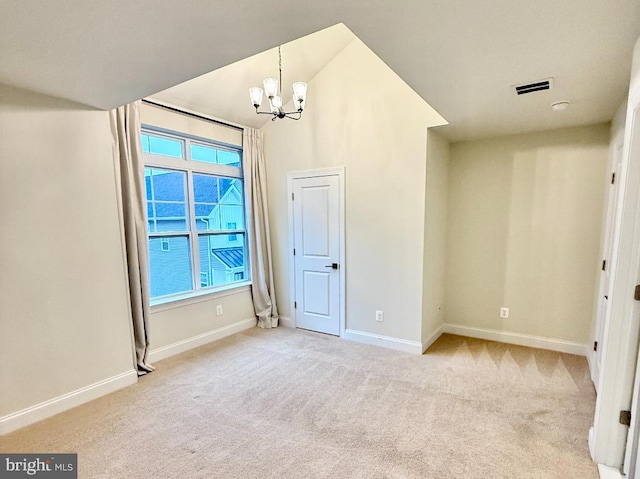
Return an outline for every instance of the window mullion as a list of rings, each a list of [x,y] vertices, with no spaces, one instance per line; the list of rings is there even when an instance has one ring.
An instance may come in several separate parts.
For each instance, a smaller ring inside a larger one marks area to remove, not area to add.
[[[199,244],[196,226],[195,203],[195,199],[193,177],[193,172],[188,169],[187,176],[187,192],[189,211],[189,218],[190,222],[189,233],[192,255],[191,253],[192,265],[192,274],[194,283],[194,290],[201,290],[199,266],[200,265],[199,252]]]

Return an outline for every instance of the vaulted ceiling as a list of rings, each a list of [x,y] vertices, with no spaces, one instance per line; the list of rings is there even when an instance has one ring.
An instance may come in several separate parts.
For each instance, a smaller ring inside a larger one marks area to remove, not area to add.
[[[640,0],[494,0],[488,1],[466,0],[325,0],[321,2],[233,0],[135,0],[61,0],[49,3],[36,0],[9,0],[0,3],[0,82],[106,109],[156,93],[183,82],[338,23],[343,23],[421,96],[451,123],[441,131],[453,141],[608,121],[624,97],[628,85],[633,44],[640,34]],[[511,85],[551,77],[555,80],[553,89],[519,98],[512,92]],[[561,100],[572,102],[565,112],[551,112],[550,103]],[[257,70],[248,88],[266,75]],[[252,76],[248,70],[241,81],[248,81]]]
[[[254,86],[263,87],[262,80],[268,77],[278,78],[278,48],[273,48],[195,78],[153,95],[150,99],[156,101],[207,114],[211,116],[244,125],[259,128],[270,119],[271,115],[257,115],[249,99],[248,88]],[[283,72],[282,83],[283,101],[291,101],[293,81],[308,82],[356,37],[343,25],[339,24],[282,45],[281,49]],[[313,96],[311,88],[309,108],[322,107],[322,99]],[[268,111],[268,102],[264,98],[261,110]]]

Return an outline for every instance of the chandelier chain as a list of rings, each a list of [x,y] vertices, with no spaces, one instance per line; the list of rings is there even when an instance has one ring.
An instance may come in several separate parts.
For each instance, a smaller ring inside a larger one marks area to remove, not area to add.
[[[281,55],[281,47],[279,46],[278,45],[279,65],[279,93],[282,98],[282,67],[281,62],[282,64]]]

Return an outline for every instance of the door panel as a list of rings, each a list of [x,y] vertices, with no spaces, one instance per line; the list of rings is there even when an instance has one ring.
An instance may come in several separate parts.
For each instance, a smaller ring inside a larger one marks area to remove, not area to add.
[[[308,314],[323,315],[329,318],[331,311],[330,302],[330,273],[311,271],[304,271],[303,287],[304,289],[303,295],[304,297],[303,302],[304,312]]]
[[[339,179],[337,175],[295,179],[293,183],[294,203],[293,207],[294,245],[295,300],[297,305],[295,311],[296,325],[301,328],[336,335],[340,335],[340,277],[338,269],[333,269],[332,264],[340,262],[340,224]]]

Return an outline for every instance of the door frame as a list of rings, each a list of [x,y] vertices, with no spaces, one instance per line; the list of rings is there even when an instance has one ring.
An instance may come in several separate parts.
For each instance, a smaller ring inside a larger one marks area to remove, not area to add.
[[[288,234],[288,265],[289,273],[290,305],[291,319],[293,327],[297,327],[296,310],[294,303],[296,295],[296,286],[295,265],[293,251],[295,243],[293,199],[292,201],[294,180],[300,179],[333,176],[338,176],[339,212],[339,235],[340,253],[339,262],[340,266],[338,270],[339,278],[339,309],[340,337],[343,337],[346,326],[346,293],[345,273],[346,267],[345,259],[346,255],[345,248],[345,174],[346,170],[345,166],[287,172]]]
[[[590,434],[590,451],[595,462],[618,469],[623,468],[628,428],[619,423],[620,410],[631,410],[640,326],[639,310],[633,297],[635,287],[640,281],[640,60],[640,38],[634,50],[634,64],[626,114],[623,153],[620,171],[619,204],[616,214],[616,229],[612,254],[612,268],[613,287],[611,295],[610,315],[605,319],[603,343],[604,347],[593,428]],[[638,418],[632,417],[632,421],[637,422]]]

